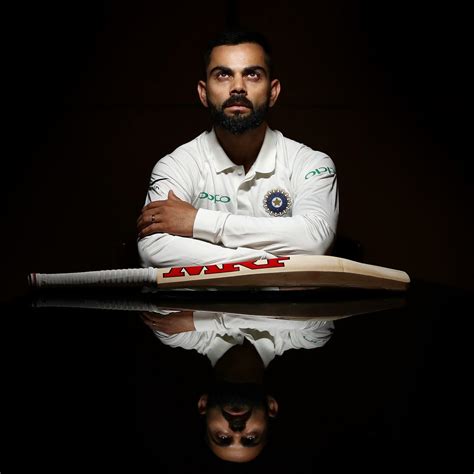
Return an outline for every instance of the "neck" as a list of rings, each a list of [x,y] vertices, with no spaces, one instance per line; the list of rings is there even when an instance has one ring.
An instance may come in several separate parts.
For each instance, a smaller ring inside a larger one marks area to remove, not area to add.
[[[250,130],[240,135],[235,135],[228,131],[220,127],[215,127],[215,133],[220,144],[229,158],[237,165],[243,165],[246,173],[247,173],[257,158],[263,143],[265,136],[267,125],[265,122],[255,129]]]
[[[217,379],[225,380],[229,382],[238,383],[262,383],[264,378],[264,365],[262,360],[255,348],[251,343],[246,340],[242,345],[237,345],[228,350],[216,364],[214,368],[215,375]]]

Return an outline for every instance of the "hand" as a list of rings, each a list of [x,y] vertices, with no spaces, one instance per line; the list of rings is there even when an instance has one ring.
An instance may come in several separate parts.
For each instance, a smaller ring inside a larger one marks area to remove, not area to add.
[[[193,233],[193,227],[197,211],[192,205],[180,199],[171,191],[169,191],[167,200],[153,201],[143,208],[140,216],[137,221],[137,226],[139,239],[149,235],[157,233],[165,233],[187,237],[192,237]]]
[[[165,316],[156,313],[148,312],[142,312],[142,318],[145,324],[154,331],[158,331],[170,335],[185,332],[195,331],[195,327],[193,319],[193,311],[178,311]]]

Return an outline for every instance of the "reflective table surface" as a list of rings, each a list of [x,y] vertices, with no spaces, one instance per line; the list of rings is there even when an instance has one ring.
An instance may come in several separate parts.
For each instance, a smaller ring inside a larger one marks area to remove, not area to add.
[[[347,472],[358,468],[368,472],[400,472],[409,468],[428,470],[447,465],[452,473],[468,451],[464,427],[470,427],[468,355],[458,336],[468,327],[470,292],[414,281],[406,293],[367,291],[245,292],[177,292],[146,294],[136,291],[67,292],[55,290],[32,293],[2,305],[4,428],[7,438],[2,461],[18,470],[32,462],[49,472],[91,471],[164,472]]]

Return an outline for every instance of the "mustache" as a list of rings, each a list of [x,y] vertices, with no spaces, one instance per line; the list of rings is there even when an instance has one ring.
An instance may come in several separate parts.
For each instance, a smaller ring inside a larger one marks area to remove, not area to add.
[[[236,95],[232,96],[228,99],[222,104],[222,108],[225,108],[230,107],[236,105],[242,105],[249,108],[249,109],[253,109],[253,105],[251,101],[244,96],[242,95]]]
[[[251,409],[245,413],[241,415],[234,415],[230,414],[223,410],[221,410],[224,417],[228,422],[229,426],[232,431],[239,432],[245,429],[246,423],[252,413]]]

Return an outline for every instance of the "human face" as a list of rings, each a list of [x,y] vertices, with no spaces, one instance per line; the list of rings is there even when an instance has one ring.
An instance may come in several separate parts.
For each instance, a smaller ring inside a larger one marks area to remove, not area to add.
[[[216,455],[222,459],[235,462],[244,462],[255,458],[262,450],[266,442],[268,423],[268,419],[265,408],[256,408],[252,409],[243,429],[238,431],[230,429],[228,419],[231,414],[245,416],[245,412],[232,412],[230,408],[213,407],[208,409],[206,414],[207,434],[209,445],[211,449]]]
[[[198,408],[201,415],[205,415],[207,432],[206,436],[210,449],[219,457],[228,461],[241,462],[248,461],[256,457],[262,450],[267,440],[269,418],[276,417],[278,410],[278,404],[274,398],[264,394],[263,385],[231,383],[221,381],[214,384],[208,394],[203,394],[198,401]]]
[[[279,95],[280,85],[278,79],[270,80],[269,70],[265,60],[264,50],[260,45],[253,43],[245,43],[237,45],[225,45],[214,48],[211,53],[210,60],[207,70],[207,82],[200,81],[198,85],[198,91],[200,99],[204,106],[209,108],[214,124],[222,127],[237,135],[248,130],[256,128],[262,124],[265,119],[268,109],[274,105]]]

